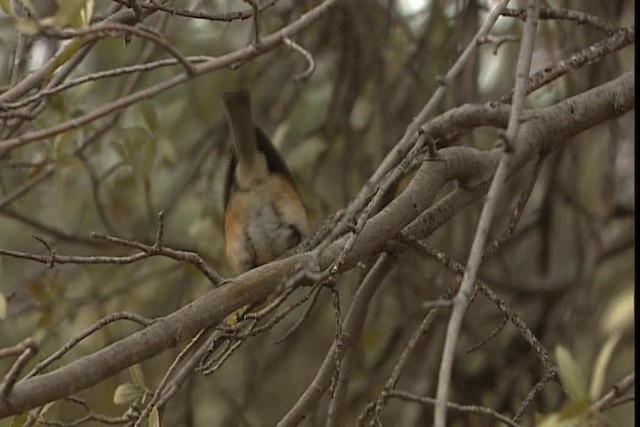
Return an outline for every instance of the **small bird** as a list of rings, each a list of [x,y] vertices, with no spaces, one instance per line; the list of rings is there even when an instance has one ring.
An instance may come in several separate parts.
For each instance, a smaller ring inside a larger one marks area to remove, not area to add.
[[[246,88],[223,93],[223,98],[233,138],[224,188],[224,231],[226,256],[231,267],[238,274],[276,259],[290,249],[300,243],[309,232],[306,210],[286,164],[262,130],[253,124],[251,105],[251,96]]]

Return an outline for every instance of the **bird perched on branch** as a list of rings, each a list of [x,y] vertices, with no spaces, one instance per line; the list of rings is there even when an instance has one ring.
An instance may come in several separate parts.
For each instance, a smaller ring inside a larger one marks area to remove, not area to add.
[[[224,93],[223,98],[232,134],[232,144],[224,188],[224,231],[226,256],[231,267],[238,274],[274,260],[299,243],[309,233],[309,228],[305,208],[287,165],[262,130],[253,123],[250,92],[244,88]]]

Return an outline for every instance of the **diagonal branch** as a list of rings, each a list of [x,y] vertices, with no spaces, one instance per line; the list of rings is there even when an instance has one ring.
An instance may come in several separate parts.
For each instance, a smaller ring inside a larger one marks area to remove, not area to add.
[[[56,370],[17,383],[6,401],[0,401],[0,417],[17,414],[88,388],[132,365],[148,359],[194,335],[209,325],[218,323],[228,315],[241,307],[264,299],[280,284],[295,273],[299,265],[306,264],[310,257],[308,252],[275,261],[247,272],[220,286],[138,332]],[[384,209],[370,219],[343,265],[341,271],[348,271],[360,260],[380,251],[404,229],[417,238],[424,238],[445,223],[465,206],[481,197],[488,188],[481,184],[495,168],[500,152],[483,152],[467,147],[453,147],[440,150],[438,154],[442,161],[430,162],[420,167],[408,188]],[[634,74],[632,70],[609,82],[550,107],[526,114],[520,136],[521,150],[515,151],[511,164],[510,174],[535,158],[540,150],[549,151],[559,147],[562,141],[598,124],[624,114],[635,107]],[[509,110],[503,106],[492,108],[486,106],[467,106],[447,113],[448,122],[440,122],[440,130],[465,128],[483,125],[500,126],[508,122]],[[472,189],[456,190],[433,206],[434,201],[442,184],[460,177],[480,183]],[[346,239],[342,238],[331,244],[318,260],[319,268],[327,268],[344,247]],[[571,122],[564,119],[569,113],[573,117]]]

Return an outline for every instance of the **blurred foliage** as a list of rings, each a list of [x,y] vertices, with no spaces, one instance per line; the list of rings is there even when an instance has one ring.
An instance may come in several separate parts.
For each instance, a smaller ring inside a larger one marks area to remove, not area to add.
[[[240,66],[207,74],[90,124],[17,149],[0,162],[0,199],[51,165],[54,174],[0,210],[0,248],[44,254],[48,252],[32,235],[42,237],[59,254],[110,255],[131,253],[89,238],[91,230],[153,243],[159,210],[165,211],[165,245],[195,251],[223,275],[231,274],[223,257],[221,190],[228,141],[221,92],[242,85],[251,87],[257,120],[289,162],[314,226],[348,203],[437,87],[439,81],[473,36],[486,14],[484,2],[435,0],[431,1],[355,0],[341,2],[330,14],[294,38],[312,54],[318,68],[307,82],[294,83],[292,77],[307,67],[303,56],[283,45]],[[629,115],[583,133],[549,155],[512,242],[483,267],[481,275],[525,321],[548,349],[555,349],[566,397],[557,384],[549,384],[526,415],[524,425],[557,426],[584,414],[591,403],[634,368],[634,165],[634,120]],[[206,292],[211,286],[195,268],[157,257],[129,265],[56,265],[53,269],[25,260],[0,257],[0,349],[32,336],[40,341],[44,358],[98,319],[115,311],[132,311],[148,317],[164,316]],[[193,377],[167,408],[162,426],[274,425],[309,383],[335,334],[331,295],[324,291],[303,327],[282,344],[273,345],[303,312],[299,308],[271,331],[249,341],[213,377]],[[453,274],[418,254],[405,254],[371,305],[364,335],[356,354],[344,425],[352,425],[364,405],[377,396],[422,314],[421,303],[437,298],[455,279]],[[476,352],[465,352],[492,332],[502,316],[494,306],[479,297],[469,309],[460,340],[451,393],[452,402],[487,405],[501,413],[514,414],[532,386],[545,374],[534,352],[510,325]],[[43,129],[77,117],[132,92],[169,79],[183,70],[177,65],[143,73],[89,81],[52,96],[44,110],[24,129]],[[214,22],[157,13],[145,19],[144,26],[155,29],[184,55],[221,55],[251,43],[252,21]],[[506,43],[494,54],[492,46],[483,46],[448,92],[439,112],[465,103],[495,100],[512,87],[518,43]],[[180,349],[172,349],[79,395],[97,412],[120,416],[126,404],[148,397]],[[632,66],[635,52],[628,48],[562,78],[528,97],[528,108],[541,108],[614,78]],[[165,52],[138,38],[111,37],[99,41],[69,78],[168,57]],[[594,29],[567,21],[541,21],[532,68],[533,73],[604,37]],[[398,388],[433,397],[446,316],[440,317],[399,380]],[[465,210],[431,236],[428,243],[463,261],[468,252],[480,207],[479,203]],[[8,17],[10,2],[0,1],[0,84],[8,86],[18,30],[30,34],[30,21]],[[80,28],[118,6],[117,1],[62,1],[47,20]],[[619,25],[630,25],[636,3],[630,0],[599,2],[556,0],[552,6],[581,9]],[[62,364],[90,353],[139,329],[125,321],[102,328],[62,358]],[[260,14],[261,33],[273,32],[319,2],[282,0]],[[383,413],[384,424],[408,426],[430,423],[433,408],[392,400]],[[493,232],[498,237],[531,171],[531,164],[511,180]],[[191,1],[172,1],[173,7],[221,13],[247,9],[247,2],[227,0]],[[27,70],[37,70],[49,57],[52,40],[32,40]],[[479,129],[454,143],[490,149],[497,140],[495,130]],[[58,401],[48,408],[46,418],[69,421],[83,414],[82,407]],[[623,405],[605,414],[611,425],[634,426],[633,405]],[[354,271],[339,279],[343,309],[349,303],[362,272]],[[450,413],[451,426],[495,425],[490,418]],[[520,35],[521,22],[502,17],[493,33]],[[324,424],[327,401],[323,399],[306,425]],[[0,358],[0,372],[6,372],[13,360]],[[67,44],[67,63],[80,46]]]

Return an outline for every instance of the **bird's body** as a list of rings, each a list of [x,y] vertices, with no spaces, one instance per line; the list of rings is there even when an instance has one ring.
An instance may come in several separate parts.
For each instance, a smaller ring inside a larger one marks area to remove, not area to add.
[[[249,91],[239,90],[225,93],[223,97],[229,120],[233,137],[233,141],[225,183],[224,204],[224,229],[226,256],[231,266],[237,274],[274,260],[299,243],[308,232],[308,223],[305,209],[287,166],[264,133],[253,124]]]

